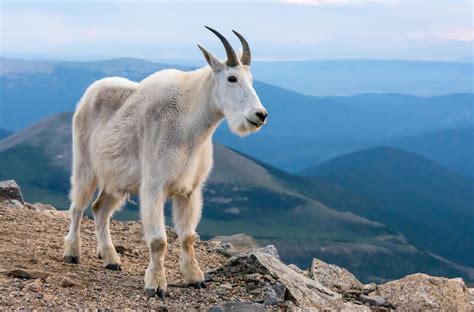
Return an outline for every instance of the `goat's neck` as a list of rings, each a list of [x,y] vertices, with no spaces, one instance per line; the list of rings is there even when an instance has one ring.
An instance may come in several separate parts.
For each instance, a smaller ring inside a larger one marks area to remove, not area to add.
[[[211,70],[208,66],[191,73],[190,72],[189,82],[189,86],[195,89],[189,93],[194,94],[195,100],[190,124],[192,125],[190,129],[192,131],[189,134],[196,148],[198,148],[211,137],[217,127],[224,117],[223,113],[218,107],[216,93]]]

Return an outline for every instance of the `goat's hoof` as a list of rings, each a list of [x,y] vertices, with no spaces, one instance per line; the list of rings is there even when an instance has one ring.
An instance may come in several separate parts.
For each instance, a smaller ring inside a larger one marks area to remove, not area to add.
[[[156,292],[156,290],[154,289],[145,289],[145,293],[144,293],[147,298],[153,298],[155,296]]]
[[[154,295],[158,295],[159,298],[163,300],[164,300],[166,295],[166,291],[163,289],[159,289],[157,293],[156,289],[146,289],[145,292],[145,296],[148,298],[152,298],[156,296]]]
[[[206,285],[205,281],[201,281],[199,282],[198,282],[190,284],[190,286],[196,289],[207,288],[207,283]]]
[[[102,257],[100,253],[97,254],[98,259],[102,260]]]
[[[160,289],[158,292],[158,297],[163,300],[164,300],[166,295],[166,291],[164,289]]]
[[[117,271],[122,271],[121,266],[120,264],[108,264],[105,268],[110,270]]]
[[[65,263],[74,264],[79,264],[80,260],[80,257],[78,256],[64,256],[64,258],[63,258]]]

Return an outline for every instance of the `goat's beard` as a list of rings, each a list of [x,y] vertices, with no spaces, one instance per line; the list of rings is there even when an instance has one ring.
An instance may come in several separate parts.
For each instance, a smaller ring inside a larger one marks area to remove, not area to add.
[[[257,127],[246,120],[245,116],[242,114],[228,113],[227,115],[226,113],[226,118],[229,128],[231,132],[241,137],[247,136],[248,135],[254,132],[259,131],[261,127]]]

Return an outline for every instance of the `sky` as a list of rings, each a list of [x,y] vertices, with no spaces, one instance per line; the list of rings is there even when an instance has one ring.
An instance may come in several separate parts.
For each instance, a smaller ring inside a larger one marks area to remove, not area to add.
[[[200,43],[220,57],[224,57],[224,51],[217,38],[202,26],[207,25],[217,29],[229,39],[236,49],[241,47],[238,41],[230,30],[235,29],[245,36],[251,45],[254,59],[262,60],[374,59],[471,60],[473,53],[474,29],[473,25],[474,5],[472,0],[318,0],[248,1],[244,2],[228,1],[175,1],[171,2],[155,1],[44,1],[0,0],[0,52],[3,57],[82,59],[96,59],[127,56],[154,60],[163,59],[202,59],[196,44]]]

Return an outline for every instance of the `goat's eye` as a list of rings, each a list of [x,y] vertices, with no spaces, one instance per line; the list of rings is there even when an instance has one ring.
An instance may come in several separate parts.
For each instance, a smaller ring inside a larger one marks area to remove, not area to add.
[[[227,78],[229,82],[233,83],[237,82],[237,78],[234,76],[230,76]]]

